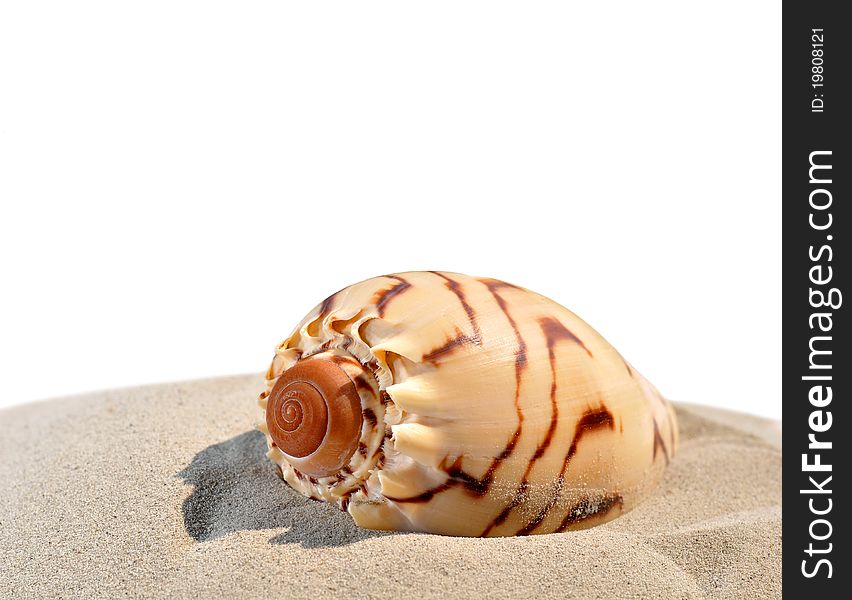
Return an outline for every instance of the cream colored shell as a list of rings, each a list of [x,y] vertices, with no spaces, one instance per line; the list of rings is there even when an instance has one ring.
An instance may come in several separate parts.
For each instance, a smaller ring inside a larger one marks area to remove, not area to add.
[[[358,450],[339,474],[321,478],[308,477],[296,470],[267,434],[268,456],[280,467],[283,480],[304,495],[336,503],[364,528],[420,531],[463,536],[492,536],[538,534],[592,526],[620,516],[649,493],[673,455],[679,439],[674,413],[667,401],[594,330],[577,316],[544,296],[500,281],[442,272],[410,272],[370,279],[343,289],[316,307],[278,347],[267,375],[267,388],[259,400],[262,409],[277,378],[300,359],[334,357],[357,381],[364,416]]]

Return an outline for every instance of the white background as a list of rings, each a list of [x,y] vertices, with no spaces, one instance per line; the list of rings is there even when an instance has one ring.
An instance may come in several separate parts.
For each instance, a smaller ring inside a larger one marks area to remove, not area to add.
[[[2,258],[0,406],[87,390],[266,369],[274,347],[314,304],[341,287],[371,276],[400,270],[439,269],[496,277],[534,289],[566,305],[592,324],[668,397],[780,417],[780,4],[771,1],[567,3],[527,2],[308,3],[254,2],[30,2],[0,6],[0,249]]]

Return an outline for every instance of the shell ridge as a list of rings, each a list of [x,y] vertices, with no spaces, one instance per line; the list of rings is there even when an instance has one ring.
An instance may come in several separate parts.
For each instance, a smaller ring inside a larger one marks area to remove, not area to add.
[[[500,281],[483,279],[479,281],[484,284],[496,301],[499,307],[506,317],[516,336],[518,344],[515,365],[516,373],[515,406],[518,418],[518,426],[498,456],[493,459],[482,479],[478,479],[467,473],[461,468],[461,456],[456,460],[450,469],[443,467],[449,477],[445,482],[409,498],[389,497],[392,501],[402,503],[412,502],[416,503],[429,501],[436,495],[446,491],[458,484],[464,484],[475,495],[484,495],[488,491],[496,471],[500,464],[512,454],[522,434],[524,416],[520,403],[520,394],[522,373],[526,365],[526,344],[517,325],[508,309],[505,299],[499,294],[498,289],[504,287],[519,289],[514,286]],[[446,280],[453,281],[439,273],[434,273]]]

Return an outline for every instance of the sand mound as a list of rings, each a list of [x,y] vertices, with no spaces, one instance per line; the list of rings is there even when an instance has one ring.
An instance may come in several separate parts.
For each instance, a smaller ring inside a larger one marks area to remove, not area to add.
[[[261,434],[251,429],[259,415],[254,400],[262,385],[260,376],[244,376],[112,391],[21,406],[0,412],[0,597],[298,597],[446,598],[451,597],[670,598],[781,597],[781,474],[780,429],[776,423],[745,415],[688,405],[676,404],[682,431],[681,449],[656,494],[635,510],[605,525],[585,531],[521,538],[475,539],[358,530],[347,516],[333,507],[298,496],[276,477]]]

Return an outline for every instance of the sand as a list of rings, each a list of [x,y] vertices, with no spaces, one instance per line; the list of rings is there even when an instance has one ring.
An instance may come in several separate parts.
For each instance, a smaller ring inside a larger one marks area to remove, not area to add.
[[[603,526],[584,531],[520,538],[477,539],[361,531],[338,509],[300,497],[279,480],[264,455],[264,438],[252,428],[259,415],[254,399],[262,387],[261,376],[251,375],[104,392],[20,406],[0,412],[0,598],[53,597],[143,597],[446,598],[450,597],[669,598],[778,598],[781,594],[781,461],[779,424],[757,417],[677,403],[682,433],[681,449],[656,494],[630,513]]]

